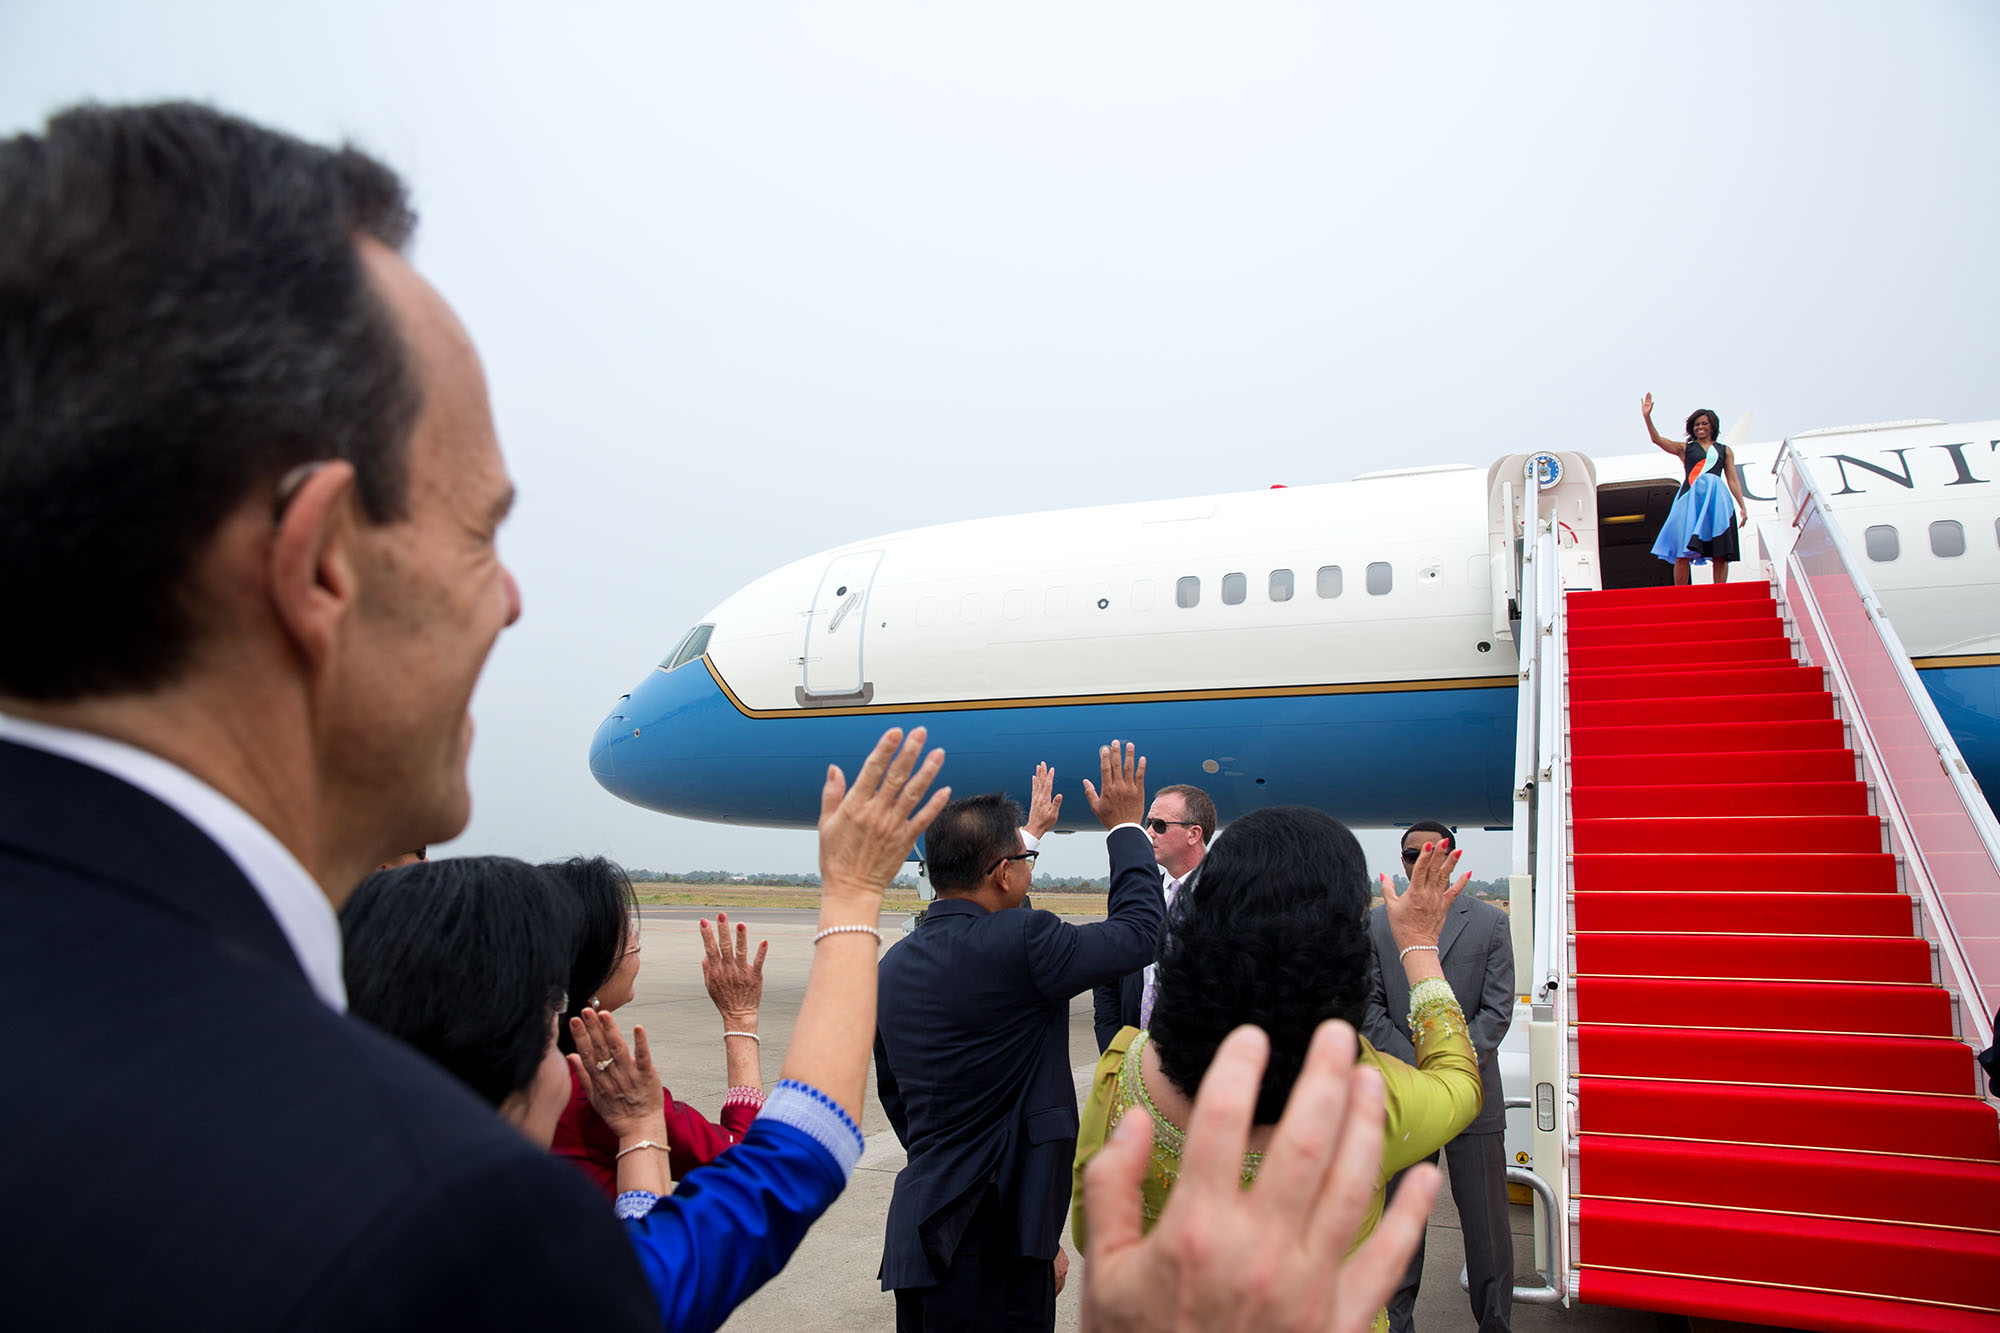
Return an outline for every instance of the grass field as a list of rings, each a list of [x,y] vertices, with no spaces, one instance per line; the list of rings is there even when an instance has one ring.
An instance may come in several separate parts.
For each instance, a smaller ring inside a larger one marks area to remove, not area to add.
[[[813,909],[819,905],[818,891],[808,887],[760,886],[736,884],[652,884],[635,885],[640,904],[728,908]],[[1105,893],[1032,893],[1033,905],[1067,915],[1103,915],[1107,906]],[[885,897],[884,911],[912,913],[923,905],[914,889],[892,888]]]

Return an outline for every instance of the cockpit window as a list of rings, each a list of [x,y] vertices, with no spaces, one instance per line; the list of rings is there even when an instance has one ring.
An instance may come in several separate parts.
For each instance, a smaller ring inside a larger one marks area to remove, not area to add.
[[[714,626],[710,624],[701,624],[690,630],[672,654],[660,663],[665,670],[671,671],[700,658],[706,651]]]

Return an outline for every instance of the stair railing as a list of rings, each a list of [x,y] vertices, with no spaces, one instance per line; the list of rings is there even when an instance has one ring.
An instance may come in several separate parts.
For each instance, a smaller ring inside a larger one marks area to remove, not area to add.
[[[1536,783],[1535,958],[1531,989],[1530,1036],[1534,1162],[1546,1189],[1540,1258],[1548,1294],[1535,1296],[1542,1303],[1569,1303],[1574,1259],[1569,1223],[1569,1166],[1574,1117],[1570,1100],[1569,933],[1567,905],[1570,873],[1566,604],[1554,530],[1541,535],[1537,632],[1540,681]]]
[[[1766,547],[1775,539],[1784,549],[1769,552],[1780,575],[1781,592],[1793,609],[1808,662],[1828,669],[1831,689],[1846,705],[1858,745],[1877,783],[1877,792],[1946,975],[1942,980],[1960,1006],[1960,1035],[1987,1047],[1994,1039],[1992,1012],[2000,1000],[2000,939],[1963,932],[1958,921],[1989,920],[2000,907],[2000,827],[1881,606],[1806,461],[1787,438],[1773,463],[1783,526],[1767,530]]]
[[[1513,1300],[1526,1304],[1567,1304],[1572,1293],[1568,1229],[1568,1064],[1566,975],[1568,970],[1567,894],[1567,792],[1564,615],[1556,537],[1552,526],[1541,519],[1535,461],[1530,458],[1525,471],[1521,520],[1520,617],[1517,635],[1519,682],[1509,911],[1530,913],[1535,943],[1527,991],[1532,999],[1529,1024],[1534,1171],[1509,1167],[1509,1179],[1534,1191],[1537,1208],[1536,1263],[1544,1276],[1542,1286],[1515,1286]]]

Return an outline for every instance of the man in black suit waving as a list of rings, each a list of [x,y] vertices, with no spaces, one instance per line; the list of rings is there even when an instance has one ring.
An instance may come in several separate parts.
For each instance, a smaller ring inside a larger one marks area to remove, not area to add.
[[[1052,913],[1018,909],[1027,892],[1033,853],[1022,850],[1020,808],[998,794],[954,802],[925,835],[926,867],[938,896],[913,934],[893,947],[881,962],[876,1061],[879,1098],[909,1156],[890,1202],[881,1280],[896,1295],[898,1330],[1052,1329],[1061,1233],[1068,1204],[1078,1119],[1067,1039],[1071,998],[1150,962],[1162,926],[1163,908],[1153,850],[1142,829],[1145,760],[1116,742],[1101,751],[1101,793],[1086,780],[1084,793],[1107,832],[1111,877],[1108,917],[1101,923],[1071,925]]]
[[[468,700],[490,646],[521,606],[493,540],[512,498],[476,354],[450,309],[400,255],[414,223],[395,175],[355,150],[323,150],[200,106],[76,109],[0,146],[0,710],[0,1029],[18,1060],[47,1074],[40,1091],[0,1097],[0,1229],[10,1325],[23,1328],[658,1327],[659,1311],[609,1209],[568,1165],[549,1158],[435,1067],[346,1017],[336,910],[363,874],[401,851],[453,837],[467,822]]]

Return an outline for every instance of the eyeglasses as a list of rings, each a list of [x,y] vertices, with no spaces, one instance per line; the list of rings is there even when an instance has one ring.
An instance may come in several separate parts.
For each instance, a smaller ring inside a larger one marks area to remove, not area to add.
[[[1177,821],[1149,817],[1142,821],[1143,825],[1155,834],[1163,834],[1169,826],[1200,827],[1192,821]]]
[[[1421,849],[1404,848],[1401,853],[1402,860],[1405,865],[1414,866],[1421,855]],[[1448,842],[1440,842],[1436,845],[1439,851],[1446,852],[1450,850]]]
[[[1030,863],[1030,868],[1039,855],[1039,850],[1030,850],[1008,856],[1003,856],[997,860],[982,873],[982,878],[996,870],[1001,866],[1009,862],[1018,861],[1026,861]]]
[[[274,526],[281,523],[290,504],[311,477],[331,460],[318,460],[297,465],[285,473],[274,488],[272,514]],[[419,860],[427,859],[422,848],[417,853]]]

